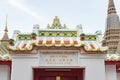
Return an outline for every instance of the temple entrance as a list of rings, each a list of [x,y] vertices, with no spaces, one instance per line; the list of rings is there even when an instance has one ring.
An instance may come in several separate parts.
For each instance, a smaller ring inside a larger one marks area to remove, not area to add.
[[[84,68],[69,68],[71,69],[65,68],[55,68],[57,69],[53,68],[48,68],[50,69],[46,68],[33,68],[33,80],[84,80]]]

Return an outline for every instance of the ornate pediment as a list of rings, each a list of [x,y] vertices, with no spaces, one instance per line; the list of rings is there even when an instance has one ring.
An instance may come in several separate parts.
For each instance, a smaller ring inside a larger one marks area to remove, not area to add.
[[[56,15],[55,18],[54,17],[52,25],[48,24],[47,27],[49,29],[66,29],[66,24],[65,24],[62,26],[58,17]]]

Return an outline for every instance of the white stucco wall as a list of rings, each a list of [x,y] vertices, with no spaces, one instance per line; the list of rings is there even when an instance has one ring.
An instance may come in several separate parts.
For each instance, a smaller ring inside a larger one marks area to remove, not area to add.
[[[9,74],[10,76],[9,71],[9,67],[6,65],[0,65],[0,80],[9,80]]]
[[[104,58],[104,54],[100,55],[96,55],[96,54],[89,55],[83,54],[83,55],[78,53],[78,54],[79,55],[75,56],[75,61],[76,61],[78,62],[74,64],[75,63],[72,63],[68,66],[72,66],[73,68],[78,66],[79,67],[85,67],[85,80],[105,80],[105,69]],[[33,67],[41,66],[39,62],[40,55],[39,54],[27,55],[29,54],[24,55],[26,54],[22,55],[23,54],[15,55],[15,54],[10,56],[12,56],[12,79],[10,80],[33,80],[32,70],[32,66]],[[53,66],[51,63],[51,67],[54,66],[52,67],[56,67],[58,66],[63,67],[61,68],[66,67],[68,67],[64,64],[61,64],[62,65],[60,66],[60,64],[54,64]],[[50,66],[48,65],[46,65],[48,69]],[[43,62],[42,64],[44,64],[44,59]],[[68,58],[70,58],[69,56]],[[77,57],[77,60],[76,59]]]
[[[105,71],[104,58],[103,57],[105,56],[101,55],[91,55],[85,56],[83,54],[81,58],[80,56],[80,62],[78,63],[82,65],[80,66],[85,66],[85,80],[105,80]]]
[[[117,80],[120,80],[120,73],[117,73]]]
[[[20,54],[21,55],[12,55],[12,76],[11,80],[34,80],[32,79],[33,75],[32,76],[33,72],[32,74],[32,68],[33,66],[37,66],[38,64],[38,57],[35,53],[35,55],[28,55],[30,54],[26,55],[28,54],[24,55]]]
[[[116,65],[106,65],[105,70],[106,68],[106,80],[117,80]]]

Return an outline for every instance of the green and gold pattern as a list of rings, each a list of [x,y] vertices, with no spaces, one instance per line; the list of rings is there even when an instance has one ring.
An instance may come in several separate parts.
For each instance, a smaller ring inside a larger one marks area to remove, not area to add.
[[[93,40],[93,41],[97,39],[97,35],[87,35],[82,33],[80,36],[80,39],[85,40]]]
[[[17,36],[17,40],[31,40],[31,36],[33,35],[30,34],[20,34]]]
[[[77,36],[77,32],[75,31],[39,31],[38,36],[41,37],[58,37],[56,36],[61,37],[76,37]]]
[[[96,40],[96,35],[90,35],[92,36],[89,35],[87,36],[85,36],[85,40]]]

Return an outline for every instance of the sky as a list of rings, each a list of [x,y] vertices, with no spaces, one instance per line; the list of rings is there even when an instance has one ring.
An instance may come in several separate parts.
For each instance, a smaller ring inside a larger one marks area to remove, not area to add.
[[[27,33],[32,32],[33,25],[35,24],[39,24],[40,26],[40,28],[46,28],[47,24],[52,24],[53,18],[56,16],[58,16],[61,22],[61,24],[66,24],[68,29],[75,29],[76,27],[76,25],[82,24],[83,29],[84,33],[93,33],[98,30],[101,30],[103,34],[104,33],[105,27],[106,18],[107,16],[108,0],[0,0],[0,38],[3,36],[4,29],[6,18],[6,13],[8,17],[7,19],[8,23],[8,28],[9,32],[8,33],[11,38],[12,35],[14,30],[19,30],[22,32]],[[119,4],[120,6],[120,0],[114,0],[116,9],[117,11],[117,13],[120,17],[120,9]]]

